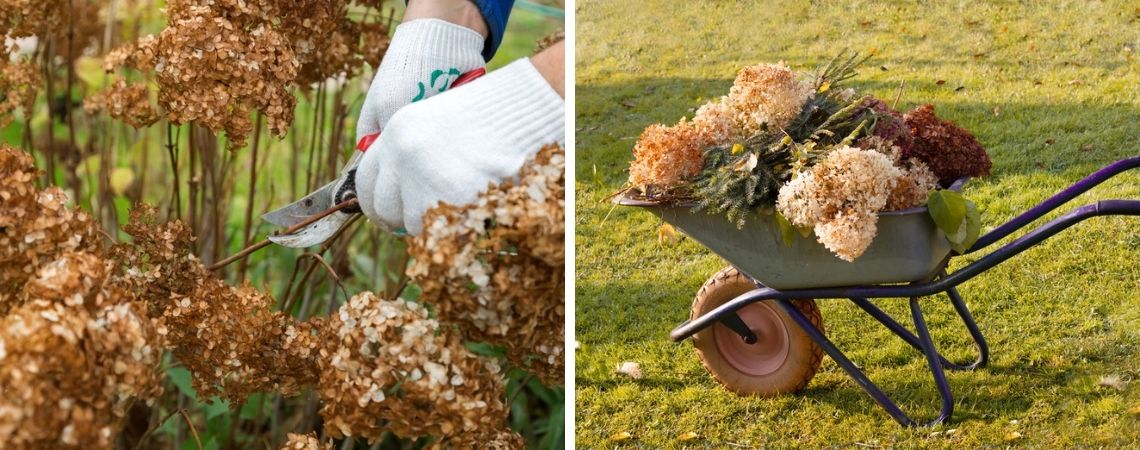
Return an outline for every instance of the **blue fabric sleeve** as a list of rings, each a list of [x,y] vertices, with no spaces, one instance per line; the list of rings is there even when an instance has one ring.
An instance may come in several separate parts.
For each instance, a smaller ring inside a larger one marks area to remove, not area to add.
[[[515,0],[472,0],[478,7],[487,25],[490,33],[485,45],[482,55],[486,61],[490,61],[500,46],[514,1]],[[404,0],[406,5],[408,0]]]
[[[490,34],[487,40],[482,54],[486,61],[491,60],[501,43],[513,4],[515,0],[473,0],[478,6],[488,26]]]

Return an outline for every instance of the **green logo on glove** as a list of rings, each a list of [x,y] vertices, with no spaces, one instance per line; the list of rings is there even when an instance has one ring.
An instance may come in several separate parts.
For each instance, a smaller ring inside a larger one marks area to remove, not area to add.
[[[427,88],[438,89],[437,93],[442,93],[460,76],[461,72],[456,68],[451,68],[445,71],[441,69],[434,70],[431,74],[430,83],[426,87],[422,81],[418,83],[418,94],[410,101],[415,102],[424,99]]]

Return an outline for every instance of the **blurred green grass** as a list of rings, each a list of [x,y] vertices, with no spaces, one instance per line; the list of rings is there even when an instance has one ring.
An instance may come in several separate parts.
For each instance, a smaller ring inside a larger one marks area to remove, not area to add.
[[[655,234],[661,222],[647,212],[611,207],[608,196],[623,186],[632,146],[643,127],[656,122],[671,124],[711,98],[725,94],[740,66],[784,60],[799,70],[811,70],[844,48],[876,53],[851,86],[892,101],[903,87],[899,110],[934,102],[938,114],[974,132],[994,159],[994,176],[972,182],[965,191],[982,209],[985,226],[997,226],[1109,162],[1140,153],[1140,65],[1140,8],[1129,2],[885,2],[855,1],[794,3],[769,1],[699,2],[581,0],[577,5],[576,169],[577,325],[577,444],[583,448],[880,447],[926,448],[1136,446],[1140,431],[1140,387],[1133,381],[1120,390],[1098,385],[1102,376],[1116,375],[1126,382],[1140,378],[1140,224],[1135,218],[1101,218],[1085,222],[963,285],[960,289],[992,346],[989,369],[948,375],[957,406],[952,423],[933,429],[902,429],[828,358],[805,392],[769,399],[737,397],[719,386],[702,368],[689,343],[672,344],[667,332],[687,318],[691,298],[704,281],[727,263],[687,238],[675,247],[659,247]],[[845,301],[820,302],[829,336],[915,419],[931,420],[939,402],[922,356]],[[943,296],[923,302],[938,347],[953,360],[972,357],[969,341]],[[1140,198],[1140,172],[1113,179],[1046,218],[1098,198]],[[638,361],[647,376],[639,382],[613,373],[620,361]],[[906,323],[906,302],[886,300],[879,305]],[[678,436],[691,430],[701,438],[683,443]],[[632,433],[630,441],[610,441],[619,431]],[[952,270],[974,259],[958,258]]]

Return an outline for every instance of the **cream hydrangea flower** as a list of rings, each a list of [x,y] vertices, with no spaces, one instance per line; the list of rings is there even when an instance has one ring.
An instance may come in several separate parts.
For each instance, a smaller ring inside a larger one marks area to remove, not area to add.
[[[800,173],[781,189],[777,201],[777,209],[794,225],[813,228],[820,243],[846,261],[853,261],[863,253],[872,242],[876,232],[877,213],[884,209],[903,172],[895,166],[890,158],[881,152],[844,146],[832,151],[825,160],[810,169]]]
[[[804,105],[814,94],[813,86],[809,83],[798,80],[794,72],[784,64],[762,64],[746,67],[738,74],[730,91],[728,99],[735,113],[737,122],[741,124],[744,134],[751,135],[758,131],[766,124],[771,129],[783,129],[789,126],[802,109]]]

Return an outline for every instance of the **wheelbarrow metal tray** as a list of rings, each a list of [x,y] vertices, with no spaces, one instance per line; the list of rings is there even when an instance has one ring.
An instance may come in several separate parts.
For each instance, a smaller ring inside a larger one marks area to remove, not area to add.
[[[805,237],[795,232],[791,245],[784,244],[780,228],[773,214],[754,212],[747,217],[743,228],[739,229],[723,215],[693,211],[692,204],[662,204],[623,197],[615,203],[646,209],[719,255],[746,274],[768,287],[781,290],[911,282],[929,278],[941,269],[951,250],[949,243],[933,222],[925,207],[880,213],[876,238],[866,252],[853,262],[844,261],[820,244],[813,235]]]

